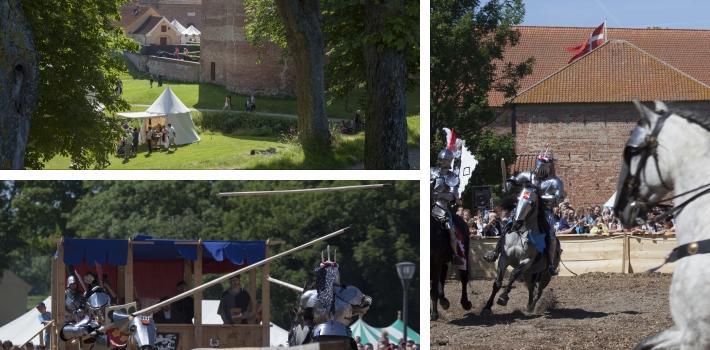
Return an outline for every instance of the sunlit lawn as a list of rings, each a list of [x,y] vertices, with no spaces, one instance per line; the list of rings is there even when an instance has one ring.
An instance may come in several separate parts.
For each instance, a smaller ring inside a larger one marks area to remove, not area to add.
[[[173,91],[186,106],[198,109],[222,109],[224,105],[224,99],[226,95],[232,94],[232,109],[237,110],[243,110],[246,96],[231,93],[221,86],[205,83],[192,83],[164,82],[163,87],[158,87],[156,82],[151,89],[148,79],[138,78],[139,74],[133,72],[133,76],[126,74],[122,77],[123,85],[123,97],[131,104],[151,105],[164,89],[170,86]],[[296,100],[292,98],[257,97],[257,111],[263,112],[289,114],[296,115]],[[334,101],[326,108],[329,118],[350,119],[354,117],[354,105],[358,98],[350,98],[349,107],[344,99]],[[419,114],[419,93],[418,89],[407,94],[407,111],[409,115]],[[131,110],[143,111],[146,107],[135,107]]]
[[[276,137],[230,136],[210,131],[200,133],[201,141],[193,144],[182,146],[172,152],[158,151],[148,156],[146,146],[141,146],[138,155],[126,161],[113,155],[110,160],[111,164],[106,169],[120,170],[141,169],[249,169],[341,169],[353,166],[363,161],[364,132],[354,135],[342,135],[338,137],[333,151],[320,153],[312,159],[305,159],[302,149],[297,144],[280,142]],[[408,118],[409,137],[408,141],[409,147],[419,147],[419,116]],[[70,160],[66,157],[56,157],[46,164],[45,169],[70,169]],[[274,147],[277,153],[269,155],[262,154],[258,151],[264,151]],[[256,151],[256,155],[250,155],[252,150]]]

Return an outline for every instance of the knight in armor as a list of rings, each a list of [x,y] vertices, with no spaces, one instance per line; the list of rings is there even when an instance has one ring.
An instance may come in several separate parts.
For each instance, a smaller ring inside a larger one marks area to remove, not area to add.
[[[443,224],[449,232],[450,244],[453,254],[453,264],[460,266],[465,264],[465,260],[457,254],[457,246],[456,231],[451,210],[451,207],[456,205],[459,200],[459,193],[458,189],[460,181],[458,174],[451,169],[455,156],[453,152],[448,149],[444,149],[439,152],[437,162],[437,166],[430,169],[431,198],[433,202],[431,213],[432,217]]]
[[[65,303],[66,317],[67,321],[71,321],[76,322],[83,318],[83,314],[84,296],[80,290],[75,276],[72,275],[67,278],[67,287],[65,291]]]
[[[548,267],[551,275],[556,275],[559,263],[560,251],[558,241],[555,235],[554,228],[554,223],[553,208],[559,205],[565,198],[564,186],[562,181],[555,175],[554,160],[552,155],[546,151],[537,156],[536,161],[536,168],[532,171],[522,172],[506,181],[504,192],[510,191],[513,186],[519,186],[527,184],[531,184],[537,188],[540,199],[541,209],[545,220],[541,220],[540,229],[545,234],[546,248],[546,255],[548,263]],[[505,241],[505,235],[501,235],[494,250],[487,252],[483,258],[491,263],[496,260],[503,249]],[[513,223],[513,228],[519,228],[520,223]]]
[[[329,259],[323,260],[315,270],[316,278],[314,288],[305,290],[299,300],[299,309],[302,319],[302,324],[294,327],[289,334],[289,345],[297,345],[331,339],[350,339],[352,344],[352,334],[349,326],[354,322],[356,317],[362,317],[368,310],[372,302],[372,298],[365,295],[355,286],[341,284],[338,263]]]

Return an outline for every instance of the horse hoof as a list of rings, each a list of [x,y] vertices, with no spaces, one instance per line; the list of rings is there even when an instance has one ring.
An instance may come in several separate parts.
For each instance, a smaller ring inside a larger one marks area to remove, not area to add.
[[[535,305],[528,305],[527,308],[527,313],[534,313],[535,307]]]
[[[499,297],[497,301],[497,304],[502,306],[506,306],[508,301],[508,298]]]
[[[439,316],[439,314],[434,312],[432,312],[430,316],[431,321],[435,321],[438,320]]]
[[[441,306],[444,310],[448,310],[450,306],[450,302],[445,298],[441,298],[439,302]]]
[[[481,310],[481,316],[487,316],[492,314],[492,310],[489,308],[485,308]]]
[[[472,307],[472,303],[470,301],[466,300],[462,300],[461,303],[462,306],[464,310],[470,310]]]

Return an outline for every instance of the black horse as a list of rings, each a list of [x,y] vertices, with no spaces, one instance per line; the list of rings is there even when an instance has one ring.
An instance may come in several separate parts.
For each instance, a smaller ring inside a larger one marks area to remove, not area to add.
[[[431,284],[430,289],[430,295],[432,304],[431,319],[433,321],[438,319],[438,304],[439,302],[444,310],[448,309],[450,305],[444,294],[444,285],[447,275],[447,263],[451,262],[453,254],[450,244],[449,233],[444,224],[432,217],[430,219],[431,262],[430,279]],[[465,258],[467,262],[466,270],[458,270],[458,276],[462,286],[462,291],[460,300],[462,307],[466,310],[470,310],[472,305],[467,296],[467,286],[469,279],[469,274],[470,264],[468,264],[469,258],[470,239],[467,226],[463,220],[457,215],[453,215],[453,221],[457,231],[462,233],[464,240],[464,244]]]

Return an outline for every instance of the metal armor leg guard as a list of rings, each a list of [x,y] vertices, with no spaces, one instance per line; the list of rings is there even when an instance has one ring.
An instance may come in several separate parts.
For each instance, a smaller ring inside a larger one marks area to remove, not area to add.
[[[484,260],[485,260],[489,262],[494,262],[498,257],[501,253],[503,249],[505,240],[505,235],[501,234],[503,235],[500,235],[495,248],[484,255]]]
[[[551,234],[546,235],[548,243],[547,246],[547,254],[548,268],[551,275],[557,275],[558,271],[557,270],[556,260],[557,246],[557,241],[556,237],[552,237]]]

